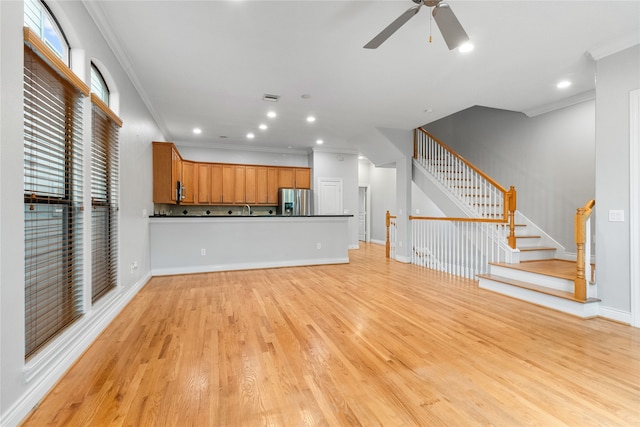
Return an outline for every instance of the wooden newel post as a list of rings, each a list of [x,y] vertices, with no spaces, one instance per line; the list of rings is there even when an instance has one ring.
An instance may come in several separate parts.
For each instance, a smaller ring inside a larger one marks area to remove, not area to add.
[[[584,208],[578,208],[575,217],[574,225],[575,235],[575,240],[577,248],[577,273],[574,282],[574,294],[575,298],[581,301],[586,301],[586,289],[585,266],[585,253],[586,231],[586,217]]]
[[[508,199],[508,209],[509,229],[508,244],[512,249],[516,248],[515,223],[516,199],[516,189],[512,185],[507,193]]]
[[[391,257],[390,256],[390,218],[391,216],[389,211],[387,209],[386,214],[386,223],[385,221],[386,227],[386,244],[385,253],[387,258]]]

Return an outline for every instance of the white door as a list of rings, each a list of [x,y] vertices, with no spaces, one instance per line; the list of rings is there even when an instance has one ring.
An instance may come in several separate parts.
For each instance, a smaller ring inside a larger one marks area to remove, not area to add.
[[[317,211],[319,215],[343,215],[343,183],[341,178],[320,178],[318,181],[318,209]]]
[[[367,187],[359,187],[359,197],[358,204],[359,208],[358,213],[358,239],[361,241],[367,241],[366,228],[366,220],[367,214],[366,205]]]

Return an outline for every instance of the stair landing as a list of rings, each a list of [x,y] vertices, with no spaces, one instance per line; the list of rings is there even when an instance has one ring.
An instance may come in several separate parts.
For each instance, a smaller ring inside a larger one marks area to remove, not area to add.
[[[517,264],[493,263],[491,265],[500,265],[509,268],[541,274],[573,281],[576,276],[576,262],[572,261],[557,259],[544,259],[540,260],[522,261]]]
[[[590,298],[585,301],[576,300],[573,290],[573,283],[576,273],[576,262],[557,259],[543,259],[545,260],[526,261],[515,264],[497,263],[490,263],[491,270],[489,274],[478,275],[479,285],[482,288],[557,310],[585,318],[597,316],[599,299]]]

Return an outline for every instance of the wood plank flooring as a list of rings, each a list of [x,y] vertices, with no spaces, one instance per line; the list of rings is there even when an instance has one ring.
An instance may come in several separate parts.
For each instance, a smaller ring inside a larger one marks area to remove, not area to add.
[[[601,319],[583,320],[479,289],[476,282],[385,259],[383,246],[367,244],[350,252],[350,264],[216,273],[154,278],[148,283],[24,422],[24,426],[459,426],[478,425],[515,426],[533,425],[544,426],[640,425],[640,330]]]

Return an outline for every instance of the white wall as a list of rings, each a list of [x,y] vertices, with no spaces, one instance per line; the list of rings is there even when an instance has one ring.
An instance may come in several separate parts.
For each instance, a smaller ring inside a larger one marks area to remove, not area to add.
[[[596,276],[603,305],[611,317],[620,316],[622,321],[629,321],[630,301],[630,262],[640,263],[640,260],[630,260],[629,214],[630,202],[630,165],[629,161],[630,133],[629,95],[631,91],[640,87],[640,46],[636,46],[597,61],[596,118],[596,244],[597,249]],[[608,210],[623,210],[625,214],[625,222],[608,222]]]
[[[384,244],[386,240],[386,234],[385,215],[387,210],[393,215],[397,215],[396,202],[396,169],[389,167],[377,167],[367,160],[361,160],[359,163],[359,186],[370,186],[371,220],[371,241],[380,244]]]
[[[426,129],[506,188],[512,185],[516,187],[518,209],[566,248],[568,252],[576,252],[573,231],[573,219],[577,209],[595,196],[595,101],[588,101],[579,104],[530,118],[520,113],[483,107],[473,107],[427,125]]]
[[[86,314],[61,336],[45,348],[52,353],[41,352],[25,363],[24,354],[24,240],[22,184],[23,180],[22,129],[23,116],[22,95],[23,40],[22,35],[23,3],[0,1],[0,50],[1,54],[0,95],[0,198],[1,202],[0,233],[0,425],[14,425],[22,419],[125,304],[150,277],[149,234],[148,218],[142,214],[153,212],[152,194],[151,141],[164,138],[123,70],[90,18],[81,2],[47,2],[65,31],[72,47],[73,69],[85,82],[89,82],[90,62],[94,58],[104,65],[119,99],[118,113],[124,124],[120,132],[120,164],[119,287],[100,300],[94,307],[88,306]],[[84,284],[86,292],[90,292],[90,240],[85,227],[84,259],[85,271]],[[86,171],[89,171],[90,138],[86,136],[84,150]],[[85,99],[85,123],[89,123],[90,103]],[[89,222],[90,209],[85,209],[85,224]],[[137,261],[138,268],[131,273],[130,265]],[[91,129],[85,127],[85,134],[89,135]]]
[[[314,213],[317,209],[318,197],[316,189],[318,188],[318,180],[324,178],[338,178],[342,179],[343,185],[343,206],[344,214],[353,215],[349,220],[348,224],[349,236],[348,240],[350,248],[359,248],[358,233],[358,159],[356,154],[319,149],[314,149],[312,157],[312,187],[314,190]]]

